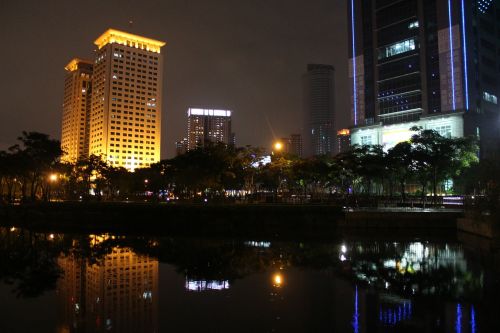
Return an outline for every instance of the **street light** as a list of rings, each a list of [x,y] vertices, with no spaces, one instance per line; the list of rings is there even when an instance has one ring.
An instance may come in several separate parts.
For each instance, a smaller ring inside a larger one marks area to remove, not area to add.
[[[282,143],[278,141],[279,142],[275,142],[274,147],[274,149],[278,152],[282,150],[283,149],[283,145]]]
[[[47,201],[51,201],[51,182],[52,184],[58,181],[58,175],[55,173],[53,173],[49,175],[49,180],[50,182],[47,187]]]

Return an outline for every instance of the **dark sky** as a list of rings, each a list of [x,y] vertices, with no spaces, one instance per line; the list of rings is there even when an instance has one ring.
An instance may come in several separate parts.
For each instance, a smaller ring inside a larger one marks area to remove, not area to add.
[[[0,55],[2,78],[0,85],[0,150],[13,144],[22,130],[45,132],[59,139],[64,72],[64,66],[74,57],[93,58],[94,40],[110,27],[166,41],[167,45],[163,49],[165,67],[163,97],[162,158],[174,155],[174,142],[186,135],[186,111],[188,106],[201,106],[233,109],[233,125],[238,145],[248,144],[269,147],[274,135],[281,137],[300,131],[302,115],[301,78],[308,63],[334,64],[336,71],[338,127],[346,126],[348,117],[347,60],[347,13],[345,0],[174,0],[139,1],[127,0],[46,1],[0,0],[0,39],[2,43]]]

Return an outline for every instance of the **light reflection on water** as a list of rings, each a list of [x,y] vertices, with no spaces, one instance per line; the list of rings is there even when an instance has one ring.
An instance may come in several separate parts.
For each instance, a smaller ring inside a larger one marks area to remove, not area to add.
[[[499,326],[497,318],[491,315],[498,295],[498,272],[487,265],[491,258],[478,255],[459,242],[444,243],[421,241],[408,242],[347,240],[332,242],[297,242],[217,240],[129,237],[110,235],[80,235],[36,233],[16,228],[1,228],[0,295],[2,301],[0,311],[14,320],[0,322],[0,331],[13,332],[33,331],[44,332],[159,332],[171,330],[178,332],[201,331],[233,332],[274,331],[299,332],[303,331],[374,332],[486,332]],[[44,320],[35,320],[38,314],[46,313]],[[35,326],[23,318],[34,318]]]

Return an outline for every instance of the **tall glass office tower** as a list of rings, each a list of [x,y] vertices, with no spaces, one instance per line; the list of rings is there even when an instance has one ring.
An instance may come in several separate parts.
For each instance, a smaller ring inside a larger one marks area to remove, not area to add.
[[[446,136],[476,135],[481,138],[481,150],[483,157],[491,151],[491,144],[500,130],[498,97],[500,93],[499,79],[500,69],[500,1],[496,0],[348,0],[349,30],[349,74],[351,90],[352,144],[384,144],[389,147],[412,136],[409,128],[415,125],[436,130]]]

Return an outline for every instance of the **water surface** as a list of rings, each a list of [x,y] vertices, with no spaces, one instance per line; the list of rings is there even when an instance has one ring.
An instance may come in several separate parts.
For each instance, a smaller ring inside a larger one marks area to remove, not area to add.
[[[465,235],[450,239],[442,240],[380,238],[376,241],[354,236],[332,238],[332,242],[170,238],[111,235],[53,234],[14,228],[1,228],[0,236],[0,332],[355,332],[500,332],[499,281],[500,261],[495,244]]]

